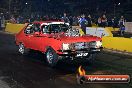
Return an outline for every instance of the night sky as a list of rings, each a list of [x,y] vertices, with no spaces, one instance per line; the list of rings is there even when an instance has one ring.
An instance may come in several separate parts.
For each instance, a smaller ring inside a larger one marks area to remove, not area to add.
[[[116,14],[117,16],[122,14],[127,16],[132,15],[132,0],[10,0],[10,5],[11,11],[12,13],[25,14],[33,14],[31,13],[38,14],[62,14],[63,12],[67,12],[67,13],[75,15],[76,14],[86,13],[95,14],[107,13],[109,15],[114,13],[114,4],[115,6]],[[9,0],[0,0],[0,12],[9,11]]]

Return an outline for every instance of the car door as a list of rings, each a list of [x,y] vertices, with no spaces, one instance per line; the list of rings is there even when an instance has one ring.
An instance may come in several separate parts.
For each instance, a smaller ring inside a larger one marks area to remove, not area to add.
[[[41,51],[45,51],[44,52],[46,51],[46,47],[49,46],[49,40],[51,40],[51,35],[50,37],[51,33],[51,26],[49,25],[43,25],[41,26],[42,32],[42,36],[43,36],[41,40],[42,44]]]
[[[33,37],[33,24],[29,24],[24,31],[24,38],[23,42],[25,46],[25,47],[30,48],[31,48],[31,40],[30,42],[32,35]]]
[[[33,23],[33,33],[31,37],[30,38],[30,42],[31,44],[30,45],[31,49],[38,50],[40,50],[42,45],[42,41],[41,43],[42,39],[42,36],[39,34],[41,33],[40,24],[39,23],[35,23],[34,25]]]

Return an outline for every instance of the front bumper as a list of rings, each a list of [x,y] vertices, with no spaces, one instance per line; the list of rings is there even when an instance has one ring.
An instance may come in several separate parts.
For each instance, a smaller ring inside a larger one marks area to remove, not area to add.
[[[87,57],[91,54],[97,53],[101,52],[103,48],[101,47],[99,48],[92,48],[88,49],[74,50],[58,50],[59,53],[62,53],[57,55],[60,55],[58,56],[69,57]]]

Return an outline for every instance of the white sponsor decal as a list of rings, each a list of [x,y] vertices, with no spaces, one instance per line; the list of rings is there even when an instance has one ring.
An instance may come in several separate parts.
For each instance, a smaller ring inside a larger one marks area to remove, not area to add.
[[[78,56],[77,57],[83,56],[87,56],[89,54],[87,53],[80,53],[76,55]]]

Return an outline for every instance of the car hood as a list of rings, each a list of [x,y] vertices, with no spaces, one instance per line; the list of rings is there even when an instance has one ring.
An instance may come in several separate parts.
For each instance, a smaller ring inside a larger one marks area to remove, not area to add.
[[[95,41],[99,41],[102,39],[100,38],[95,36],[89,35],[75,36],[67,36],[63,33],[59,34],[61,33],[57,34],[50,34],[50,37],[54,38],[63,42],[66,43],[80,42],[88,42]]]
[[[64,37],[60,38],[61,41],[66,42],[87,42],[96,41],[100,41],[101,39],[97,37],[89,36],[80,36],[78,37]]]

